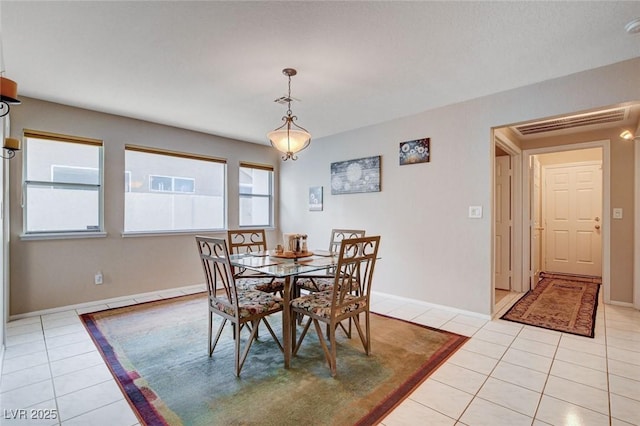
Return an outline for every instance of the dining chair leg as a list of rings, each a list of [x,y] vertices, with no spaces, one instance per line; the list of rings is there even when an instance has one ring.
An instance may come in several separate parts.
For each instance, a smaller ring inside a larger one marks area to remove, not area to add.
[[[267,328],[272,337],[275,341],[282,352],[284,352],[284,349],[281,343],[266,318],[262,318],[262,320]],[[257,331],[256,334],[257,336]]]
[[[330,334],[330,340],[331,360],[331,364],[330,362],[331,369],[331,373],[332,377],[335,377],[337,373],[337,354],[336,335],[336,331],[337,327],[334,327],[332,332]]]
[[[216,336],[212,344],[210,341],[209,350],[209,356],[211,357],[216,346],[219,340],[223,330],[228,320],[223,318],[221,324],[218,329]],[[213,321],[211,317],[211,324],[213,327]],[[210,331],[211,333],[211,328]]]
[[[307,332],[309,328],[312,321],[311,317],[309,319],[305,325],[299,339],[298,338],[297,343],[294,339],[294,345],[292,353],[292,357],[296,355]],[[296,323],[295,317],[293,317],[292,321],[295,327],[295,321]]]
[[[364,349],[366,354],[369,355],[370,353],[370,339],[369,322],[369,318],[368,313],[365,312],[365,330],[363,331],[359,320],[359,316],[354,318],[354,322]]]
[[[370,326],[370,315],[369,311],[365,311],[365,322],[367,341],[367,350],[366,352],[368,356],[371,352],[371,347]]]
[[[329,347],[327,343],[327,339],[325,339],[324,334],[318,321],[314,319],[313,322],[322,348],[325,355],[325,358],[331,371],[332,378],[336,376],[336,358],[335,335],[335,323],[329,328],[334,331],[330,331],[329,344],[332,347]]]
[[[240,359],[240,348],[241,350],[240,341],[241,341],[240,336],[241,325],[236,323],[235,325],[234,323],[235,349],[235,368],[236,376],[239,377],[241,368]]]
[[[210,309],[209,311],[208,326],[208,344],[209,356],[213,355],[212,354],[212,338],[213,318],[213,314]]]

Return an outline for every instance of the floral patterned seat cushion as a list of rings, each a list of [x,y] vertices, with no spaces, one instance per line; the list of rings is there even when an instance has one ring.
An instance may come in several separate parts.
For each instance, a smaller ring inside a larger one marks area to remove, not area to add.
[[[330,318],[333,293],[333,291],[326,291],[322,292],[315,292],[308,295],[302,296],[295,299],[291,302],[291,307],[306,310],[318,316],[325,318]],[[342,306],[339,314],[350,312],[366,307],[366,300],[365,300],[353,295],[347,294],[345,297],[345,302]]]
[[[275,279],[268,277],[237,277],[235,280],[237,288],[241,290],[257,290],[269,293],[283,292],[284,288],[284,281],[279,279]]]
[[[296,284],[301,288],[313,292],[320,292],[332,290],[336,278],[330,277],[314,277],[312,278],[307,278],[297,279]],[[352,283],[352,291],[358,290],[357,281],[353,280]]]
[[[314,278],[307,278],[297,279],[296,284],[301,288],[313,292],[321,292],[333,289],[334,278],[326,277],[316,277]]]
[[[276,297],[271,294],[256,290],[246,290],[244,291],[238,291],[238,302],[240,318],[244,318],[258,314],[266,314],[280,310],[283,306],[282,298]],[[235,309],[225,296],[212,298],[211,303],[214,308],[224,312],[229,315],[235,315]]]

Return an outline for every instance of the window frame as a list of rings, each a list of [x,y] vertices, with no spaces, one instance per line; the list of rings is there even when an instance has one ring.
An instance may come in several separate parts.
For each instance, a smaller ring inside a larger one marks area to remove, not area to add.
[[[275,172],[274,167],[270,165],[246,162],[239,162],[238,175],[238,226],[242,229],[257,228],[275,228]],[[243,197],[256,198],[267,198],[269,201],[269,224],[261,224],[241,225],[241,207],[240,207]],[[269,179],[269,194],[252,194],[242,192],[242,188],[243,186],[240,181],[241,171],[242,168],[256,169],[270,172]]]
[[[131,192],[131,186],[125,182],[125,190],[123,193],[123,226],[122,237],[131,237],[156,235],[195,234],[205,232],[220,232],[225,231],[228,227],[228,178],[227,161],[225,158],[168,150],[160,148],[149,147],[129,144],[125,144],[124,148],[125,162],[125,173],[131,181],[132,171],[126,169],[126,155],[127,151],[133,151],[148,154],[160,155],[215,163],[223,165],[223,181],[222,185],[223,203],[223,209],[222,228],[190,229],[168,230],[126,230],[126,200],[124,200],[126,192]],[[159,174],[149,174],[149,192],[161,194],[182,195],[188,196],[196,193],[195,179],[178,176],[174,176]],[[172,190],[176,178],[181,179],[192,179],[194,182],[194,191],[192,192],[151,190],[151,176],[166,177],[171,179],[172,183]]]
[[[99,139],[61,134],[43,131],[23,129],[23,141],[24,151],[22,165],[22,216],[23,221],[21,239],[26,240],[47,239],[80,238],[102,237],[106,236],[104,221],[104,142]],[[28,207],[27,187],[53,187],[59,188],[80,189],[80,190],[93,189],[98,190],[98,224],[97,229],[80,229],[64,230],[28,231],[27,215]],[[54,182],[52,170],[51,181],[28,180],[27,176],[29,144],[28,138],[92,146],[98,147],[98,184],[89,184],[62,182]]]

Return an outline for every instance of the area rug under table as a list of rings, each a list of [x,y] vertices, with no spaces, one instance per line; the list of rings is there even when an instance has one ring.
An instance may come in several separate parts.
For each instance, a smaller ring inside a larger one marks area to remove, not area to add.
[[[211,359],[207,353],[207,308],[206,295],[198,294],[81,315],[83,321],[142,424],[153,425],[284,425],[288,424],[331,425],[374,424],[385,416],[434,370],[464,343],[467,337],[375,314],[371,316],[372,354],[366,357],[356,331],[351,340],[339,331],[337,359],[337,377],[332,379],[314,330],[306,337],[301,349],[292,360],[290,369],[283,368],[283,355],[266,330],[261,328],[259,340],[254,342],[239,379],[234,374],[234,349],[231,329],[228,325]],[[281,314],[275,314],[270,321],[281,336]]]
[[[541,275],[541,279],[534,289],[528,292],[509,309],[502,317],[503,319],[544,328],[593,338],[598,298],[598,294],[601,281],[600,277],[585,277],[547,273]]]

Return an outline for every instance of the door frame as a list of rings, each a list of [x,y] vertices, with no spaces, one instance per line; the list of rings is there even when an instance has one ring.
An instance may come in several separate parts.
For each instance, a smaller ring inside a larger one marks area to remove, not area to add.
[[[491,145],[491,194],[492,206],[495,206],[495,147],[497,146],[509,154],[512,160],[512,182],[511,189],[512,211],[511,257],[512,261],[512,273],[511,290],[517,292],[522,292],[523,284],[521,280],[523,273],[522,268],[522,264],[520,260],[523,256],[522,251],[522,211],[523,207],[522,198],[521,185],[519,185],[523,178],[522,169],[523,162],[521,159],[522,155],[522,151],[517,144],[510,140],[506,134],[499,129],[492,129],[493,133],[492,138],[493,142]],[[495,236],[495,209],[491,207],[491,308],[490,312],[495,313],[495,261],[496,257]]]
[[[502,219],[502,225],[504,226],[506,220],[508,227],[508,233],[501,233],[501,244],[497,245],[498,238],[496,238],[499,228],[495,221],[494,234],[494,242],[496,249],[496,265],[504,263],[497,260],[503,260],[504,251],[508,256],[506,265],[502,265],[502,271],[496,270],[494,286],[495,291],[499,288],[502,290],[511,291],[513,279],[513,250],[514,244],[513,231],[513,207],[512,196],[514,183],[513,178],[513,165],[514,161],[512,155],[508,155],[497,156],[494,158],[496,169],[501,160],[505,163],[501,166],[502,180],[508,180],[508,185],[505,185],[500,191],[497,185],[499,179],[497,173],[495,176],[496,180],[494,182],[495,188],[496,202],[500,193],[507,196],[500,198],[500,206],[494,202],[494,208],[496,212],[495,218],[499,214]],[[509,283],[501,282],[498,278],[498,272],[503,272],[501,279]],[[506,207],[508,214],[503,211]],[[505,165],[509,165],[505,171]],[[507,284],[505,289],[503,284]],[[507,172],[507,176],[503,175]]]
[[[528,169],[531,156],[541,154],[593,148],[602,148],[602,176],[603,180],[602,195],[602,284],[604,291],[604,303],[610,303],[610,227],[611,220],[610,211],[610,139],[587,142],[522,150],[522,167]],[[530,229],[532,225],[532,219],[530,214],[531,198],[529,177],[527,173],[521,181],[523,216],[521,235],[530,235]],[[519,263],[523,265],[529,265],[531,250],[529,238],[523,238],[520,245],[522,249],[522,257]],[[524,291],[530,289],[530,267],[522,268],[522,281],[525,286]]]
[[[635,230],[634,241],[634,276],[633,299],[633,304],[634,308],[640,310],[640,171],[640,138],[636,137],[634,140],[635,160],[635,179],[634,226]],[[640,135],[640,128],[636,131],[636,135]]]

